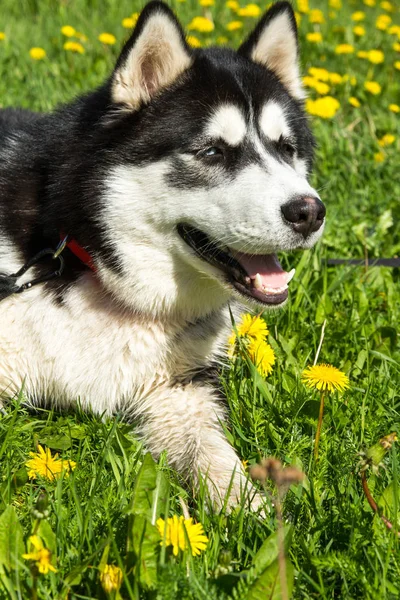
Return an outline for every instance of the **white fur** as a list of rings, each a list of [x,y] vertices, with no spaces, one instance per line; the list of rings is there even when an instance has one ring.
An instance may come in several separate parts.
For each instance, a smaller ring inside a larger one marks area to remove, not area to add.
[[[218,109],[212,116],[206,129],[206,136],[217,139],[220,138],[229,145],[236,147],[243,141],[246,134],[246,122],[244,116],[236,106],[232,105],[221,105]]]
[[[304,98],[304,93],[301,81],[298,63],[297,41],[292,26],[288,12],[284,11],[277,15],[264,29],[256,45],[253,49],[251,56],[252,60],[264,65],[275,73],[293,96],[300,99]]]
[[[263,108],[261,112],[259,125],[261,130],[268,139],[275,141],[279,141],[280,137],[290,137],[291,131],[286,119],[284,109],[281,105],[274,101],[269,101]]]

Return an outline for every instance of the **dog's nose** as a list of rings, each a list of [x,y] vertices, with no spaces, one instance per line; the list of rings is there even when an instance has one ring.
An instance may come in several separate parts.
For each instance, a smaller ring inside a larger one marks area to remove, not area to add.
[[[285,219],[290,223],[292,228],[297,232],[301,233],[305,239],[312,233],[318,230],[322,226],[326,212],[325,205],[318,199],[320,198],[304,196],[305,197],[296,197],[285,204],[280,208]]]

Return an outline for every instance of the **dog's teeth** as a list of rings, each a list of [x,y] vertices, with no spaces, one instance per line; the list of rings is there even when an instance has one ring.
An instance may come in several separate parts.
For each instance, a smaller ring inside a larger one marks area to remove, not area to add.
[[[269,286],[264,287],[263,290],[264,293],[273,294],[279,294],[284,292],[287,288],[286,284],[285,286],[284,286],[277,288],[267,287]]]
[[[251,282],[251,278],[248,276],[246,276],[245,279],[245,283],[249,285]]]
[[[289,283],[293,278],[295,274],[295,268],[293,268],[288,274],[286,284],[290,284]]]
[[[263,286],[261,277],[259,273],[258,272],[253,280],[253,283],[254,287],[258,290],[263,291]]]

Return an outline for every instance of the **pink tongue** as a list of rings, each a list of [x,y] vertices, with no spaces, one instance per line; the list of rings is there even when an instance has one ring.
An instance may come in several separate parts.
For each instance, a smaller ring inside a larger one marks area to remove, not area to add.
[[[287,272],[283,270],[276,255],[275,254],[263,255],[250,255],[238,252],[233,252],[231,249],[231,252],[235,258],[245,270],[250,278],[254,279],[258,273],[261,278],[261,282],[264,287],[270,287],[277,288],[285,286],[287,282]]]

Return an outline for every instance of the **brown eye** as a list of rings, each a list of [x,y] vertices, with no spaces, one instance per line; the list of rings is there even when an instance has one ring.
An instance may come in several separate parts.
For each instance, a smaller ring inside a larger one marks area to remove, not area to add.
[[[291,158],[295,155],[296,149],[294,145],[291,141],[281,137],[278,143],[279,150],[285,155],[290,158]]]

